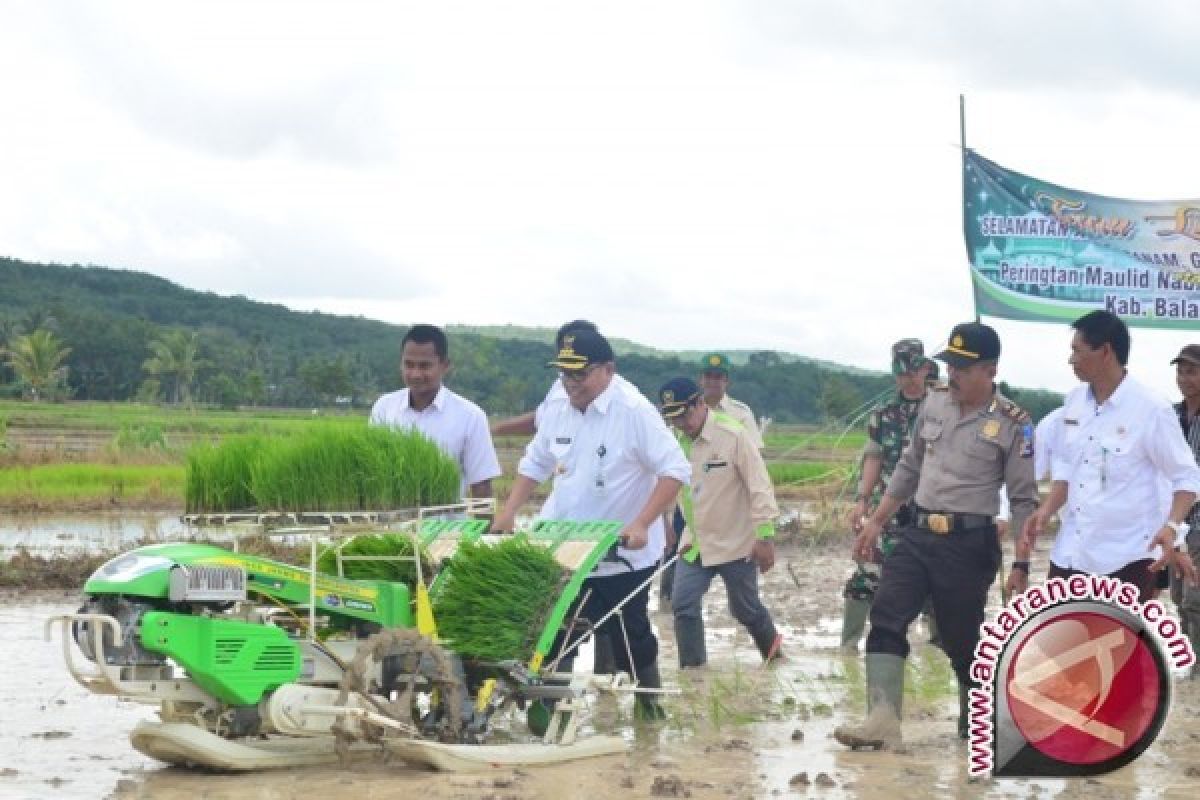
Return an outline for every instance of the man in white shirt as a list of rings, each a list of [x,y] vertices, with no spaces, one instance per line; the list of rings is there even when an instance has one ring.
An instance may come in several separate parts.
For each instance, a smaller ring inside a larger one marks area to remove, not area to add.
[[[567,402],[568,398],[560,379],[556,378],[542,401],[535,410],[497,422],[491,428],[493,436],[520,435],[531,435],[535,433],[546,406],[553,402]],[[554,348],[556,352],[562,349],[564,337],[582,331],[599,332],[597,326],[589,320],[578,319],[563,324],[556,333]],[[623,391],[640,396],[638,389],[623,377],[618,374],[613,376],[613,382]]]
[[[1036,425],[1034,439],[1034,461],[1035,479],[1039,481],[1050,478],[1053,454],[1057,447],[1056,443],[1061,433],[1061,421],[1063,413],[1063,408],[1059,407],[1046,414]]]
[[[401,352],[401,373],[406,389],[382,395],[373,406],[369,424],[404,429],[416,429],[435,442],[458,463],[464,489],[474,498],[493,497],[491,480],[499,476],[501,471],[484,412],[475,404],[445,387],[442,382],[450,366],[447,337],[441,329],[431,325],[415,325],[403,336]]]
[[[1049,578],[1081,573],[1108,574],[1138,586],[1142,604],[1151,597],[1159,570],[1172,564],[1194,584],[1195,570],[1184,545],[1189,526],[1184,522],[1200,490],[1200,470],[1184,437],[1172,406],[1126,373],[1131,338],[1123,320],[1108,311],[1095,311],[1075,320],[1069,363],[1082,383],[1067,395],[1051,465],[1053,484],[1049,495],[1026,523],[1007,588],[1021,592],[1027,583],[1028,553],[1050,517],[1065,505],[1067,509],[1051,555]],[[1171,505],[1165,519],[1160,507],[1163,481],[1170,485]]]
[[[591,330],[565,336],[563,348],[548,366],[558,367],[568,402],[548,403],[533,441],[528,445],[508,500],[492,526],[495,531],[512,531],[517,513],[537,485],[553,477],[553,489],[539,517],[572,520],[614,520],[624,523],[616,561],[603,561],[584,584],[580,597],[586,597],[579,615],[595,623],[628,598],[621,612],[629,650],[624,645],[622,626],[615,615],[600,625],[599,634],[613,636],[615,667],[632,674],[645,689],[662,687],[657,664],[658,644],[647,614],[649,581],[664,550],[663,514],[674,502],[681,486],[689,482],[691,466],[654,406],[642,396],[635,397],[616,386],[614,356],[607,339]],[[662,711],[652,695],[638,694],[638,713],[661,719]]]

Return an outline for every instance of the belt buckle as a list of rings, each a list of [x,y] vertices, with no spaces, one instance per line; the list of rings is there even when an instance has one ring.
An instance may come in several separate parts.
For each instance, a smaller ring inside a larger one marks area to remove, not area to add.
[[[927,514],[927,526],[929,530],[937,534],[944,535],[949,533],[951,528],[951,519],[949,515],[938,513]]]

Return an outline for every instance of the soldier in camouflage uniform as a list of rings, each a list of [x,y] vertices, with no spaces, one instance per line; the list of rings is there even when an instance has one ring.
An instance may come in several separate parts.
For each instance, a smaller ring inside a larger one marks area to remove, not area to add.
[[[871,509],[877,507],[883,491],[910,438],[914,423],[926,393],[927,379],[937,366],[924,356],[922,343],[916,339],[903,339],[892,345],[892,369],[898,389],[894,395],[871,412],[867,426],[867,441],[860,463],[856,502],[849,515],[849,525],[856,534],[860,532],[862,521]],[[845,585],[844,594],[845,601],[841,642],[842,649],[856,651],[879,582],[881,563],[893,548],[897,529],[908,522],[911,508],[906,505],[892,520],[884,531],[873,561],[860,563]]]

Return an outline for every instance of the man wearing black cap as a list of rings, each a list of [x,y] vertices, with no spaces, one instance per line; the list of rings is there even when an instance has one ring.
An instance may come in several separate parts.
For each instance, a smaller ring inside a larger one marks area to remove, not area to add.
[[[597,622],[626,598],[632,598],[622,609],[623,624],[613,615],[600,628],[600,634],[614,637],[614,660],[617,668],[632,675],[643,688],[661,688],[657,662],[658,644],[647,614],[649,582],[664,549],[663,513],[673,504],[681,486],[688,482],[691,469],[678,443],[648,399],[621,390],[614,382],[614,356],[608,341],[595,331],[581,331],[567,336],[555,359],[548,366],[557,367],[569,402],[550,404],[544,411],[536,433],[519,464],[513,488],[492,529],[499,531],[513,531],[516,514],[537,485],[553,477],[553,488],[539,516],[545,519],[592,520],[619,520],[624,523],[617,562],[603,561],[585,582],[579,596],[586,598],[579,616]],[[661,717],[662,711],[651,694],[637,694],[637,709],[641,715]],[[622,628],[629,639],[626,649]]]
[[[526,412],[517,416],[498,421],[491,426],[492,436],[523,435],[531,435],[536,432],[538,421],[548,404],[560,401],[565,402],[567,398],[560,379],[556,377],[543,400],[534,411]],[[563,324],[556,333],[554,344],[555,352],[562,349],[565,337],[582,331],[599,332],[596,324],[588,320],[576,319]],[[613,376],[613,382],[623,390],[640,396],[639,389],[618,374]]]
[[[958,677],[960,701],[959,735],[965,738],[970,668],[989,589],[1000,567],[1001,553],[994,520],[998,510],[1000,486],[1006,486],[1014,525],[1021,526],[1037,505],[1033,469],[1033,429],[1027,414],[997,392],[994,383],[1001,344],[994,330],[977,322],[956,325],[946,348],[935,357],[948,364],[948,387],[932,390],[918,416],[911,441],[897,465],[878,508],[864,521],[853,550],[856,560],[871,558],[886,523],[905,502],[916,497],[915,522],[900,529],[896,547],[884,562],[880,586],[871,609],[866,659],[867,717],[863,724],[838,726],[834,737],[845,746],[879,749],[899,744],[908,627],[920,612],[927,596],[931,596],[942,645]]]
[[[1171,363],[1176,366],[1176,383],[1182,395],[1182,400],[1174,406],[1184,435],[1195,458],[1200,462],[1200,344],[1188,344]],[[1169,570],[1171,597],[1176,606],[1184,633],[1190,638],[1194,652],[1200,653],[1200,588],[1185,581],[1179,570]],[[1186,519],[1188,526],[1186,545],[1193,564],[1200,563],[1200,502],[1193,505]],[[1200,673],[1200,669],[1193,667],[1190,675],[1195,679]]]
[[[1069,362],[1081,384],[1067,394],[1051,468],[1053,482],[1049,495],[1025,526],[1017,556],[1029,551],[1051,516],[1067,505],[1050,557],[1049,578],[1085,573],[1115,576],[1140,588],[1139,603],[1147,602],[1155,588],[1158,571],[1172,565],[1194,584],[1196,572],[1185,546],[1190,527],[1186,521],[1200,490],[1200,468],[1180,429],[1179,421],[1167,401],[1128,374],[1126,367],[1131,343],[1127,325],[1115,314],[1099,309],[1075,320]],[[1023,591],[1027,580],[1027,571],[1009,576],[1008,588]],[[1163,487],[1171,492],[1169,509],[1163,508]]]
[[[925,356],[920,339],[905,338],[892,345],[892,368],[897,392],[872,411],[867,422],[867,442],[863,451],[855,501],[849,515],[849,524],[854,533],[858,534],[868,511],[879,503],[882,493],[911,437],[913,427],[927,390],[927,377],[935,365]],[[881,563],[893,548],[899,527],[911,523],[912,507],[908,502],[898,511],[882,534],[879,551],[869,560],[859,563],[845,586],[841,647],[848,652],[856,651],[865,628],[866,619],[878,586]]]
[[[703,666],[707,661],[703,617],[703,597],[715,576],[722,577],[731,613],[749,632],[765,662],[780,657],[781,638],[759,596],[757,574],[767,572],[774,564],[774,521],[779,514],[770,478],[754,440],[741,422],[708,407],[695,381],[681,377],[669,381],[659,391],[659,405],[663,416],[687,437],[692,479],[682,496],[686,525],[680,543],[681,558],[676,564],[672,597],[678,661],[682,668]]]

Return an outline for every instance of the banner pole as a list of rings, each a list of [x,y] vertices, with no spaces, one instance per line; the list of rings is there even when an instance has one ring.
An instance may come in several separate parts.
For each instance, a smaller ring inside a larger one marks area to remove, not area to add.
[[[965,95],[960,93],[959,97],[960,135],[960,150],[962,162],[963,188],[963,220],[964,232],[968,221],[966,215],[966,193],[967,189],[965,179],[966,159],[965,114]],[[979,324],[980,318],[978,307],[978,300],[974,286],[972,292],[975,309],[975,322]],[[968,261],[972,260],[971,255],[968,247]]]

